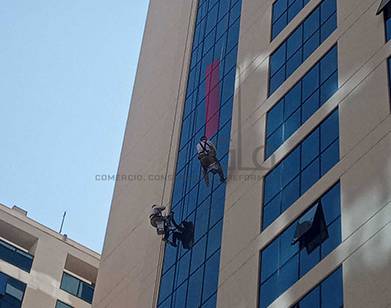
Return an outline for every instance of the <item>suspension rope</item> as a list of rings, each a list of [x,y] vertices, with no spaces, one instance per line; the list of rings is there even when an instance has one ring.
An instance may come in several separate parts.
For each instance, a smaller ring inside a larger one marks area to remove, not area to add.
[[[179,83],[177,93],[175,109],[172,125],[170,137],[170,143],[169,148],[166,165],[164,180],[162,191],[162,195],[160,205],[163,205],[165,195],[166,191],[170,160],[171,159],[173,143],[175,128],[176,118],[177,118],[180,96],[181,85],[183,81],[183,77],[184,71],[187,47],[189,39],[192,16],[193,12],[194,2],[199,0],[192,0],[190,8],[190,14],[187,26],[186,35],[182,59]],[[165,245],[164,241],[161,241],[158,262],[157,271],[155,280],[152,307],[153,308],[157,307],[158,294],[160,283],[160,278],[162,270],[163,260],[164,255]],[[171,197],[170,197],[167,203],[170,205]],[[170,209],[171,212],[171,206]]]

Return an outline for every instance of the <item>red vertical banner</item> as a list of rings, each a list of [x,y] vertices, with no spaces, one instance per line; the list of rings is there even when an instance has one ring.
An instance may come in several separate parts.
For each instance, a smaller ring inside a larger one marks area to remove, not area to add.
[[[217,59],[206,68],[206,97],[205,101],[206,107],[206,121],[205,136],[209,138],[213,136],[217,131],[219,127],[219,119],[220,101],[219,68],[220,61]]]

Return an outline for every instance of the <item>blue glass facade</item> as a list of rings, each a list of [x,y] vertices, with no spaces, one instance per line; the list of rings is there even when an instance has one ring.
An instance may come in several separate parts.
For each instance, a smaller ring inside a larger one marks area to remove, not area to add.
[[[270,57],[269,68],[269,95],[271,95],[276,89],[280,87],[283,83],[329,36],[337,28],[336,0],[323,0],[315,10],[298,26]]]
[[[260,255],[261,262],[260,277],[260,286],[259,307],[263,308],[269,305],[284,292],[314,267],[325,257],[341,243],[341,216],[340,193],[340,184],[338,182],[294,222],[290,225],[263,250]],[[301,217],[312,210],[317,206],[321,206],[324,214],[328,234],[328,238],[319,245],[310,253],[305,249],[300,247],[298,243],[292,244],[297,224]],[[332,298],[324,298],[329,304],[335,300]],[[321,307],[341,307],[339,306],[327,305]],[[310,307],[318,307],[316,306],[307,306]]]
[[[272,39],[274,39],[289,23],[304,7],[310,0],[278,0],[273,3],[272,12]]]
[[[23,270],[23,271],[30,272],[32,266],[33,260],[33,256],[4,241],[0,240],[0,259],[1,259]]]
[[[342,308],[343,306],[343,278],[342,265],[340,267],[309,292],[296,304],[291,308],[333,308],[331,307]]]
[[[206,106],[208,83],[207,73],[213,63],[214,75],[218,76],[217,83],[219,107],[218,114],[218,128],[211,139],[217,147],[218,157],[225,173],[227,175],[228,157],[232,112],[241,8],[241,0],[200,0],[199,2],[192,48],[192,54],[185,101],[180,141],[172,200],[172,208],[176,221],[189,220],[195,224],[195,241],[191,250],[185,250],[181,247],[175,248],[166,244],[158,300],[158,308],[179,307],[191,308],[195,307],[210,308],[215,307],[219,271],[221,239],[226,185],[222,183],[215,177],[207,188],[200,175],[200,164],[197,157],[196,145],[205,133],[207,123],[206,114]]]
[[[21,308],[23,300],[26,287],[26,285],[18,280],[5,274],[0,271],[0,307],[13,308]]]
[[[339,161],[339,124],[338,109],[336,109],[312,132],[276,166],[264,177],[264,192],[263,207],[262,230],[268,226],[282,213],[288,208],[315,183],[329,170]]]
[[[302,79],[293,86],[267,114],[266,127],[265,159],[267,158],[286,140],[313,114],[338,90],[338,63],[337,46],[335,46],[307,72]]]

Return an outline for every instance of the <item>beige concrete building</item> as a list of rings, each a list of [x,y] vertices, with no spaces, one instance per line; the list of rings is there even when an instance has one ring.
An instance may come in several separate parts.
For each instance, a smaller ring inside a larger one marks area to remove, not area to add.
[[[0,307],[45,308],[87,308],[91,306],[100,258],[99,254],[57,232],[50,229],[27,217],[27,212],[17,207],[10,208],[0,204]]]
[[[389,4],[376,16],[381,0],[151,0],[150,4],[124,141],[93,304],[94,308],[204,307],[235,308],[276,307],[391,307],[391,128],[388,58],[391,54]],[[164,244],[147,221],[150,205],[158,202],[174,210],[177,220],[191,220],[195,226],[194,246],[189,250]],[[229,178],[221,184],[216,175],[208,188],[202,179],[194,145],[204,133],[217,145],[218,157]]]

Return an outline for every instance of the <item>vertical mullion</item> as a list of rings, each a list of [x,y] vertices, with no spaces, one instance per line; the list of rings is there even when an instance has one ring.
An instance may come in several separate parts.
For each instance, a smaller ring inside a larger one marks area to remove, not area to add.
[[[321,174],[321,146],[322,132],[321,128],[322,124],[324,121],[322,121],[319,125],[319,130],[318,134],[319,138],[318,147],[319,151],[318,149],[319,166],[318,170],[319,174],[319,179],[317,181],[322,177]],[[320,89],[319,91],[319,99],[320,97]],[[319,68],[319,73],[320,71],[320,66]]]
[[[287,42],[290,36],[290,34],[283,44],[285,45],[285,57],[283,66],[284,72],[284,80],[275,90],[275,91],[284,83],[287,78],[287,62],[288,58],[287,54],[288,52],[287,48],[288,50]]]
[[[210,222],[211,216],[210,218],[211,213],[211,209],[213,200],[213,195],[214,193],[213,188],[212,186],[212,191],[209,198],[210,198],[209,202],[208,211],[208,220],[207,225],[208,225],[206,234],[205,235],[206,239],[205,252],[203,266],[204,264],[203,275],[203,280],[205,276],[205,264],[207,260],[207,252],[209,241],[208,243],[209,238],[210,228]],[[203,299],[203,295],[204,287],[202,282],[201,299],[201,305],[202,303]],[[213,183],[210,184],[213,185]]]
[[[77,278],[78,284],[78,288],[76,296],[79,298],[81,298],[81,281],[78,279]],[[76,279],[75,277],[74,279]]]
[[[300,48],[301,52],[301,63],[300,65],[304,62],[305,58],[304,60],[304,21],[303,21],[300,26],[301,28],[301,44]]]
[[[319,303],[319,307],[321,307],[322,299],[322,281],[319,285],[319,300],[318,298]]]
[[[303,123],[303,97],[302,84],[302,80],[298,81],[300,82],[300,107],[299,105],[300,111],[300,127]],[[301,165],[299,166],[301,167]],[[299,169],[301,170],[301,168]]]

